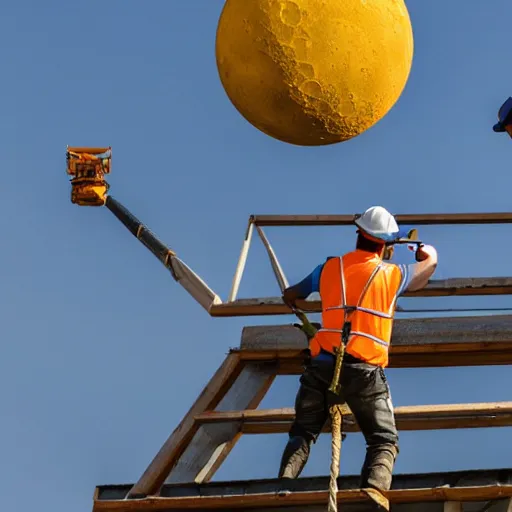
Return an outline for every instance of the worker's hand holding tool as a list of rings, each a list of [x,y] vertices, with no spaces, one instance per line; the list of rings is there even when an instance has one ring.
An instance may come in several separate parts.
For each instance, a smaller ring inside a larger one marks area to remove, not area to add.
[[[435,250],[433,246],[427,245],[423,245],[423,244],[419,246],[418,247],[415,254],[416,261],[420,262],[425,260],[432,256],[434,256],[436,251]]]

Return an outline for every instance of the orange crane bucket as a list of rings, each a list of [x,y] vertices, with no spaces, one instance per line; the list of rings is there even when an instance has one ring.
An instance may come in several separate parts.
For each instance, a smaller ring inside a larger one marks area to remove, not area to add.
[[[111,158],[112,152],[111,147],[100,148],[72,147],[68,146],[66,154],[67,164],[67,174],[73,177],[71,180],[71,202],[83,206],[103,206],[106,200],[106,196],[109,186],[104,177],[105,175],[110,173],[111,167]]]

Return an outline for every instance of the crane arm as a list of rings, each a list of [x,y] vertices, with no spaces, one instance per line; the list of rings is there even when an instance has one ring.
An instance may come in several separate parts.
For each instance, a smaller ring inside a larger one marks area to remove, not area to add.
[[[175,280],[205,309],[209,312],[211,306],[222,303],[220,297],[189,267],[177,256],[175,252],[168,247],[152,233],[150,229],[145,225],[123,205],[111,196],[107,196],[105,205],[124,226],[168,269]]]

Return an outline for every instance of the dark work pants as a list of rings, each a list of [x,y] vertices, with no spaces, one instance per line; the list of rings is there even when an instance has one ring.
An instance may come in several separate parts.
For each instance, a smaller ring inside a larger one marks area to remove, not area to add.
[[[305,366],[305,370],[300,379],[300,387],[297,394],[295,405],[296,417],[289,433],[289,442],[284,452],[279,477],[297,478],[302,470],[307,460],[311,443],[315,442],[329,416],[329,407],[334,403],[347,403],[367,443],[367,454],[361,473],[361,487],[374,487],[386,490],[390,488],[393,465],[398,451],[398,437],[389,387],[383,369],[357,359],[345,353],[341,379],[342,396],[334,399],[328,391],[334,373],[335,357],[331,354],[323,352],[318,357],[307,359]]]

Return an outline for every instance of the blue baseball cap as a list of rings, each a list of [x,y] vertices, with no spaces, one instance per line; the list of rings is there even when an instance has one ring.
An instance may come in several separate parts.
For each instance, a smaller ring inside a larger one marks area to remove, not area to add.
[[[505,126],[512,123],[512,97],[509,97],[501,106],[498,112],[498,122],[493,127],[494,132],[505,132]]]
[[[374,238],[379,239],[386,243],[391,243],[396,241],[400,239],[407,239],[408,237],[409,229],[401,227],[399,227],[399,230],[391,233],[383,233],[375,234],[370,231],[361,230]]]
[[[390,237],[389,241],[393,241],[401,239],[408,239],[408,236],[410,229],[403,227],[399,226],[399,230]]]

